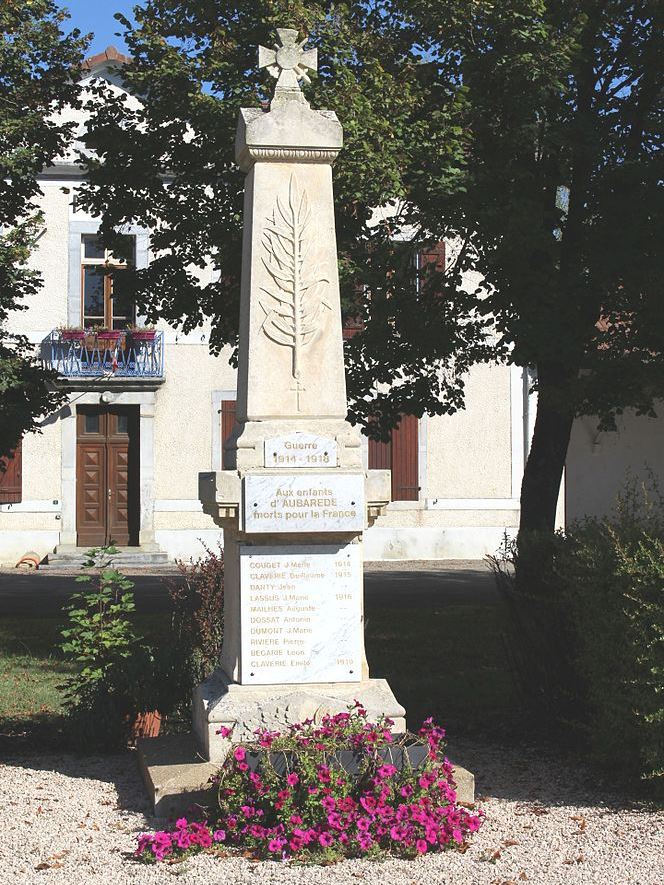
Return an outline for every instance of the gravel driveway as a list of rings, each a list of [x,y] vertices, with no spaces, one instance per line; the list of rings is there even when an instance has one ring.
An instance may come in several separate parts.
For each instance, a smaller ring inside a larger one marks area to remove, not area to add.
[[[9,760],[0,765],[0,882],[21,885],[32,883],[70,885],[179,882],[204,885],[252,883],[322,883],[412,885],[496,885],[598,883],[602,885],[664,885],[664,815],[627,802],[599,787],[582,771],[570,768],[536,750],[504,749],[477,743],[454,741],[455,757],[476,772],[481,805],[488,819],[465,854],[452,852],[424,857],[412,862],[390,860],[382,862],[354,861],[324,868],[199,856],[177,865],[145,866],[130,859],[137,833],[154,827],[132,756],[75,758],[71,755]]]

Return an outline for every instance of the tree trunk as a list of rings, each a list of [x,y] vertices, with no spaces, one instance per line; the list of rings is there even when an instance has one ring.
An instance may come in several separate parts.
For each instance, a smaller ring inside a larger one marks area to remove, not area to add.
[[[563,470],[566,458],[574,415],[569,403],[568,388],[576,373],[559,365],[547,363],[538,365],[538,405],[530,451],[525,467],[521,491],[520,533],[535,531],[553,533],[555,525],[555,516]]]

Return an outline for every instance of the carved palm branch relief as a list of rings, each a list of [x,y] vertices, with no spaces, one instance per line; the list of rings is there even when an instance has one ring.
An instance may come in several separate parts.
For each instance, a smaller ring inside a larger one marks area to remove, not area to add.
[[[323,294],[330,280],[321,271],[319,265],[311,262],[309,257],[314,238],[310,225],[311,211],[306,192],[300,188],[295,174],[290,177],[287,202],[278,196],[272,216],[267,219],[262,240],[267,257],[261,259],[272,281],[270,287],[260,289],[267,297],[259,302],[266,315],[262,327],[266,335],[274,342],[292,348],[292,376],[297,382],[300,377],[301,350],[313,341],[322,328],[325,310],[332,308]]]

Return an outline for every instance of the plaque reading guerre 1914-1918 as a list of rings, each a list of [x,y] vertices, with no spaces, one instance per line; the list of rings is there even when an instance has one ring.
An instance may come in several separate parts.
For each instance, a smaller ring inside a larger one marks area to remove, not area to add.
[[[364,484],[362,475],[333,473],[279,474],[258,473],[246,475],[244,479],[244,531],[250,533],[339,532],[358,532],[364,529]]]
[[[361,549],[359,545],[298,545],[271,547],[242,546],[240,550],[242,683],[252,684],[361,682],[362,615],[361,596],[362,590]]]
[[[296,468],[337,467],[338,463],[338,445],[335,439],[310,433],[295,432],[282,436],[269,438],[264,441],[264,467],[269,468],[287,469]]]

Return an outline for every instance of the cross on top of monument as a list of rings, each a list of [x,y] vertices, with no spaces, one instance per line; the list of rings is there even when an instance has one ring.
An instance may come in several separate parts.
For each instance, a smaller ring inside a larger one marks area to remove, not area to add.
[[[304,96],[301,91],[299,81],[304,80],[308,85],[311,81],[306,70],[317,71],[317,49],[304,50],[307,38],[297,42],[298,30],[286,28],[278,28],[277,33],[281,42],[281,46],[275,43],[273,50],[259,45],[259,68],[266,67],[271,75],[277,79],[275,94],[273,102],[281,100],[296,100],[304,102]]]

